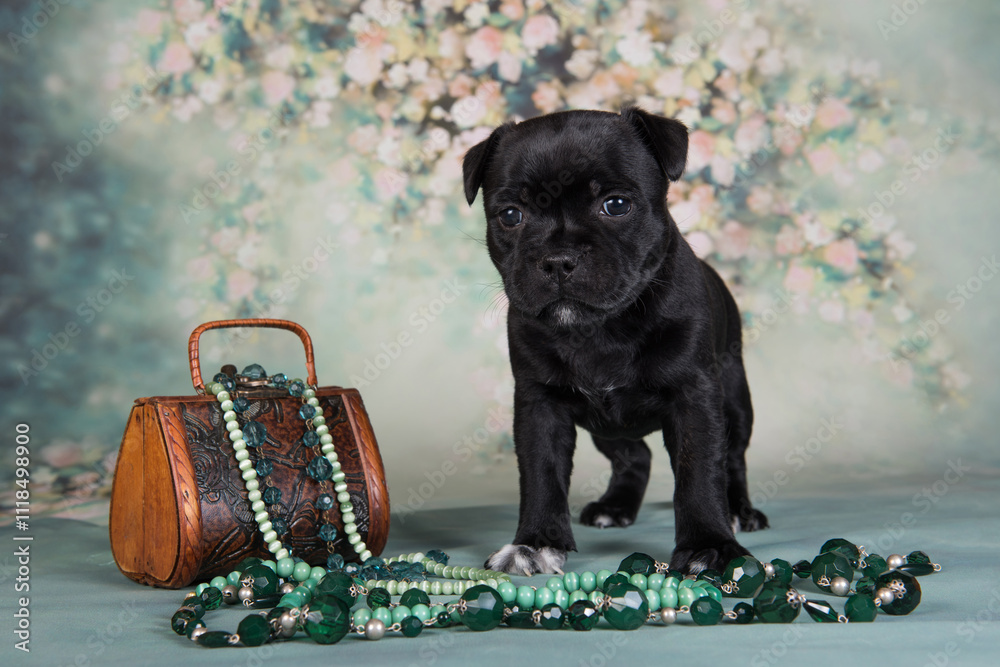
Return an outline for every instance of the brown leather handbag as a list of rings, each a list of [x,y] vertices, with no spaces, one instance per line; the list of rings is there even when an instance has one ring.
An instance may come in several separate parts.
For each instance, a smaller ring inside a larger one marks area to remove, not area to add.
[[[199,338],[204,331],[232,327],[268,327],[296,332],[305,347],[308,386],[317,387],[312,341],[304,328],[294,322],[270,319],[243,319],[208,322],[196,328],[189,338],[189,360],[196,396],[163,396],[135,399],[122,441],[113,483],[110,516],[110,533],[113,556],[120,570],[132,580],[159,587],[176,588],[231,571],[246,556],[271,558],[256,523],[218,401],[205,391],[199,361]],[[298,413],[302,401],[282,389],[237,382],[236,394],[251,400],[247,413],[266,427],[268,437],[261,449],[275,465],[267,480],[281,491],[282,500],[271,510],[287,520],[288,530],[280,539],[293,554],[315,565],[325,563],[329,553],[339,553],[348,561],[358,558],[342,531],[343,523],[336,508],[327,511],[326,520],[338,529],[338,538],[328,543],[316,537],[322,518],[314,503],[320,494],[319,483],[307,475],[306,468],[313,453],[300,442],[305,426]],[[389,502],[383,465],[371,425],[357,389],[324,386],[315,390],[346,478],[358,529],[372,554],[380,554],[388,537]]]

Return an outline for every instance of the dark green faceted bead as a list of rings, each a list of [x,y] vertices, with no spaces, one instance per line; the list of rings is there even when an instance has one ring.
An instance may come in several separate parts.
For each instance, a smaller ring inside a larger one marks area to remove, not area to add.
[[[254,597],[260,597],[274,595],[277,593],[279,579],[277,574],[267,566],[263,565],[254,565],[242,570],[241,583],[252,579],[251,587],[253,591]]]
[[[934,567],[930,564],[915,563],[913,564],[908,563],[896,568],[900,571],[905,572],[914,576],[923,576],[928,575],[934,572]]]
[[[829,584],[823,586],[819,581],[825,576],[828,582],[839,576],[845,578],[850,582],[854,577],[854,571],[849,562],[847,557],[836,551],[829,551],[816,556],[811,565],[811,576],[813,581],[821,590],[829,592]]]
[[[624,574],[616,573],[607,578],[601,588],[603,592],[607,593],[610,588],[613,587],[625,584],[630,584],[629,579]]]
[[[340,598],[330,594],[314,596],[310,602],[304,624],[305,632],[316,642],[322,644],[332,644],[341,640],[349,632],[351,617],[350,607]]]
[[[648,599],[643,591],[631,584],[625,583],[604,589],[609,600],[609,605],[604,612],[604,616],[612,627],[619,630],[634,630],[642,626],[647,620],[649,613],[649,606]]]
[[[929,556],[925,552],[919,551],[914,551],[907,555],[906,560],[907,564],[932,564]]]
[[[475,631],[483,631],[490,630],[498,626],[502,620],[504,607],[503,600],[498,591],[488,585],[476,585],[467,590],[460,599],[465,603],[465,609],[458,612],[463,624]]]
[[[887,588],[894,589],[896,593],[894,601],[889,604],[881,604],[880,609],[891,615],[907,615],[917,607],[921,598],[921,589],[917,579],[911,574],[898,570],[890,570],[876,578],[876,589]]]
[[[437,614],[436,619],[435,627],[444,628],[450,627],[453,623],[452,621],[451,614],[447,611],[442,611]]]
[[[877,554],[870,554],[864,558],[861,564],[862,573],[866,576],[873,579],[889,569],[884,558]]]
[[[765,623],[791,623],[798,615],[800,610],[798,605],[788,601],[790,591],[794,590],[789,585],[773,580],[765,583],[754,599],[754,610],[757,618]]]
[[[647,575],[655,573],[655,559],[648,555],[643,553],[636,552],[625,558],[620,564],[617,571],[622,572],[626,572],[630,576],[634,574],[640,574]]]
[[[423,623],[417,616],[408,616],[400,621],[400,630],[405,637],[412,638],[418,636],[424,629]]]
[[[722,577],[724,576],[716,570],[710,569],[705,569],[698,573],[696,579],[700,581],[706,581],[716,588],[720,588],[725,582]]]
[[[821,622],[838,622],[838,614],[828,602],[824,601],[807,600],[802,604],[808,614],[814,621]]]
[[[734,606],[733,611],[736,615],[735,622],[738,624],[748,624],[753,621],[755,614],[754,608],[751,604],[744,602],[740,602]]]
[[[212,648],[231,646],[230,636],[232,635],[229,632],[221,631],[207,631],[198,636],[195,641],[200,645]]]
[[[845,601],[845,615],[850,622],[871,622],[875,620],[878,608],[875,604],[872,598],[865,595],[852,595]]]
[[[568,607],[568,624],[575,630],[582,631],[589,631],[597,624],[600,618],[600,614],[594,604],[588,600],[579,600]]]
[[[207,627],[203,620],[195,620],[188,623],[184,633],[190,640],[194,631],[199,628],[205,628]]]
[[[791,564],[784,560],[780,559],[775,559],[770,562],[774,570],[774,579],[790,585],[793,577],[793,572]]]
[[[838,553],[849,560],[856,560],[860,558],[860,553],[858,547],[849,541],[843,538],[834,538],[824,543],[820,549],[820,554],[831,552]]]
[[[245,557],[234,569],[237,571],[243,572],[252,566],[257,565],[263,565],[263,560],[257,557]]]
[[[702,597],[697,599],[691,604],[690,611],[693,621],[698,625],[717,625],[723,616],[723,609],[721,604],[711,597]]]
[[[876,592],[875,585],[875,578],[866,576],[858,580],[855,589],[857,593],[873,598]]]
[[[185,634],[188,624],[199,619],[194,611],[189,608],[182,608],[175,612],[171,619],[171,627],[176,634],[181,635]]]
[[[752,556],[742,556],[734,559],[728,564],[722,576],[725,583],[731,583],[733,590],[727,594],[732,597],[749,598],[754,596],[764,582],[765,576],[763,565]]]
[[[510,627],[520,629],[530,629],[535,627],[535,623],[532,612],[528,611],[514,611],[506,615],[505,622]]]
[[[270,626],[267,620],[262,616],[256,614],[245,617],[240,623],[237,632],[243,644],[247,646],[257,646],[261,645],[267,641],[270,635]]]
[[[411,608],[418,604],[422,604],[430,606],[431,601],[429,595],[424,591],[417,589],[409,589],[403,593],[398,604]]]
[[[793,573],[800,578],[809,578],[811,575],[811,561],[801,560],[792,566]]]
[[[221,591],[212,585],[203,591],[200,597],[202,604],[207,611],[215,610],[220,607],[223,601],[223,596]]]
[[[369,608],[374,609],[385,607],[389,607],[391,600],[391,595],[387,589],[381,587],[371,588],[366,599]]]
[[[568,615],[568,611],[553,603],[542,607],[541,612],[540,624],[542,628],[553,630],[560,629],[565,623]]]
[[[427,551],[425,555],[428,558],[439,564],[447,565],[449,560],[449,556],[444,552],[437,549],[432,549],[434,550]]]
[[[309,463],[306,468],[307,474],[316,481],[324,481],[330,479],[333,473],[332,465],[325,456],[315,456]]]
[[[357,592],[354,579],[346,573],[346,565],[345,572],[328,572],[314,590],[314,596],[318,596],[333,595],[345,603],[349,607],[355,603]]]

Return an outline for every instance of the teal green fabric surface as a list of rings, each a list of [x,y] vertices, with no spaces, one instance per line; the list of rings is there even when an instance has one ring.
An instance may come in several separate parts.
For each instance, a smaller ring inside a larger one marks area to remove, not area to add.
[[[15,654],[20,665],[274,665],[337,664],[410,666],[493,664],[593,666],[670,664],[781,665],[994,665],[1000,635],[1000,520],[997,516],[1000,478],[969,472],[955,483],[904,486],[876,485],[869,491],[803,498],[779,498],[767,505],[774,528],[741,537],[758,558],[811,559],[825,539],[842,536],[885,554],[923,549],[944,567],[941,573],[922,578],[923,602],[907,617],[880,616],[875,623],[843,626],[815,624],[803,613],[793,625],[697,627],[688,618],[669,628],[655,623],[631,633],[612,631],[603,624],[591,632],[499,629],[486,634],[463,629],[429,630],[414,640],[391,635],[376,643],[350,636],[335,646],[319,646],[306,639],[252,649],[204,649],[171,633],[168,620],[185,593],[141,587],[122,576],[112,561],[106,527],[71,520],[43,519],[31,525],[31,657]],[[518,513],[514,505],[421,512],[393,522],[387,554],[444,548],[456,563],[480,564],[488,552],[511,538]],[[624,530],[575,527],[581,551],[571,555],[566,567],[579,571],[613,567],[631,551],[643,551],[664,559],[670,550],[674,514],[668,503],[647,503],[634,526]],[[17,567],[15,558],[5,556],[1,575],[5,589],[3,614],[8,656],[13,651],[11,590]],[[208,615],[209,628],[234,630],[244,613],[228,606]],[[833,600],[839,611],[843,603],[803,582],[799,589],[810,597]],[[537,576],[529,583],[543,586],[546,577]]]

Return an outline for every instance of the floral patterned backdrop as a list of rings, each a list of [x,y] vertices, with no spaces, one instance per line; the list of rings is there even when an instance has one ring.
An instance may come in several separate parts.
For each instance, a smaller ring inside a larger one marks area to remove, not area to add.
[[[366,397],[388,466],[393,503],[404,511],[429,504],[465,501],[496,479],[498,498],[515,498],[509,426],[512,384],[506,358],[503,297],[482,245],[482,212],[462,198],[461,156],[504,120],[575,108],[616,109],[627,102],[683,120],[691,130],[687,171],[669,193],[670,209],[696,252],[719,269],[740,302],[759,419],[755,450],[765,469],[812,435],[823,417],[843,417],[851,435],[806,480],[838,469],[851,480],[922,469],[941,437],[975,441],[974,414],[997,396],[976,347],[988,341],[949,323],[973,312],[989,319],[994,230],[936,263],[960,219],[979,230],[997,193],[987,190],[935,238],[921,194],[943,181],[996,175],[1000,126],[987,104],[949,104],[846,41],[836,24],[800,0],[749,2],[372,0],[356,3],[173,0],[169,2],[63,4],[41,24],[37,5],[17,2],[0,10],[7,41],[2,79],[3,217],[4,412],[33,426],[35,491],[57,512],[101,518],[127,407],[136,395],[189,393],[184,346],[188,332],[201,321],[227,317],[284,317],[304,323],[316,341],[321,384],[351,384]],[[303,362],[288,338],[240,332],[205,337],[205,355],[215,365],[256,361],[293,375]],[[869,11],[871,40],[921,31],[919,14],[900,23],[887,7]],[[443,489],[443,462],[461,461],[462,474]],[[585,475],[600,475],[597,458],[581,464]],[[995,98],[996,77],[978,83]]]

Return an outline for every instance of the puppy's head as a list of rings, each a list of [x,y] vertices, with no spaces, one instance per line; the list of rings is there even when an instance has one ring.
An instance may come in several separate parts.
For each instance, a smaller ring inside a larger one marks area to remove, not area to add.
[[[688,144],[686,128],[680,122],[652,115],[633,107],[625,107],[620,114],[597,111],[568,111],[503,125],[465,155],[463,167],[466,198],[471,206],[481,186],[487,222],[487,242],[491,258],[499,271],[512,309],[553,326],[571,326],[599,323],[627,308],[642,292],[660,266],[675,231],[664,207],[668,180],[677,180],[683,172]]]

